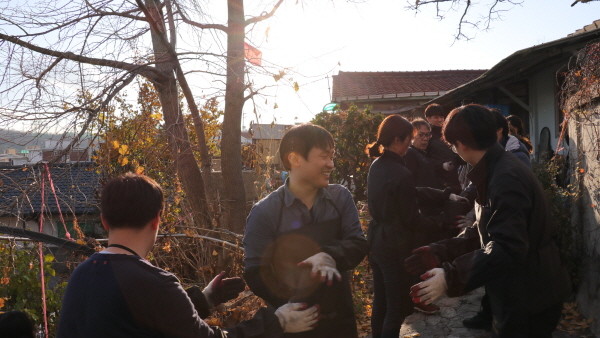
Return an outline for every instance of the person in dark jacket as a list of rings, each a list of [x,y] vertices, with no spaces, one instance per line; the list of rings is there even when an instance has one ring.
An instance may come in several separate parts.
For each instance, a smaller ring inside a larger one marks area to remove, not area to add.
[[[279,149],[281,160],[290,175],[282,186],[254,205],[248,217],[243,241],[245,250],[244,267],[244,276],[252,291],[272,306],[281,306],[291,301],[319,305],[320,319],[313,331],[285,336],[326,338],[337,337],[358,337],[350,285],[351,272],[363,259],[367,252],[367,242],[361,228],[357,210],[350,191],[339,184],[329,184],[330,176],[334,168],[334,141],[332,135],[322,127],[311,124],[303,124],[291,128],[282,138]]]
[[[435,161],[430,160],[427,150],[432,136],[432,132],[431,127],[427,121],[419,118],[412,121],[411,123],[414,129],[414,136],[404,158],[405,164],[415,179],[415,186],[420,187],[429,187],[437,189],[444,189],[444,185],[435,167]]]
[[[522,119],[516,115],[510,115],[506,118],[508,122],[509,134],[515,136],[520,142],[524,144],[529,154],[533,151],[533,147],[528,137],[525,133]]]
[[[509,126],[508,121],[500,111],[496,109],[490,109],[494,117],[496,124],[497,131],[496,131],[498,143],[507,151],[511,152],[520,160],[531,169],[531,162],[529,152],[526,147],[518,138],[514,136],[509,134]]]
[[[203,290],[196,286],[184,290],[178,279],[171,273],[154,266],[144,258],[152,249],[155,243],[163,207],[163,195],[161,187],[150,177],[129,173],[112,179],[103,187],[101,195],[101,222],[108,232],[109,244],[106,249],[91,256],[77,267],[71,276],[63,299],[57,337],[61,338],[74,337],[188,337],[192,338],[227,337],[263,338],[280,337],[286,332],[299,332],[311,330],[318,320],[318,310],[314,307],[306,308],[305,304],[286,304],[277,309],[261,308],[254,318],[226,331],[206,324],[200,317],[209,315],[211,308],[236,297],[246,287],[241,277],[223,278],[225,273],[220,273]]]
[[[424,281],[410,288],[413,301],[429,303],[445,294],[451,297],[458,296],[484,285],[489,297],[493,316],[493,337],[550,337],[559,319],[563,302],[570,293],[570,281],[561,261],[556,241],[556,227],[552,222],[543,190],[532,171],[497,143],[496,126],[492,113],[483,106],[471,104],[454,109],[450,114],[443,130],[444,137],[464,160],[473,166],[468,176],[478,189],[476,201],[480,208],[477,217],[477,233],[473,228],[467,229],[458,237],[431,244],[405,261],[408,270],[414,273],[426,272],[422,275]],[[477,240],[478,236],[482,242],[477,250]]]
[[[421,245],[419,238],[422,233],[444,231],[444,224],[440,218],[428,217],[421,214],[417,206],[417,198],[425,199],[425,195],[416,196],[428,190],[417,191],[412,174],[406,167],[402,157],[408,150],[413,134],[413,127],[406,119],[398,115],[392,115],[385,118],[379,127],[376,142],[367,146],[367,153],[375,159],[369,168],[367,190],[369,211],[372,218],[368,231],[369,249],[369,261],[373,270],[374,296],[371,323],[373,337],[398,337],[400,328],[405,317],[412,313],[413,307],[407,291],[413,278],[402,267],[402,260],[410,254],[411,250]],[[448,191],[429,189],[431,202],[443,203],[446,199],[459,197]]]
[[[461,189],[460,183],[458,179],[458,174],[457,167],[464,162],[454,153],[450,149],[446,143],[441,138],[441,132],[443,124],[447,114],[447,110],[443,106],[434,103],[427,106],[424,112],[426,120],[431,126],[431,130],[432,136],[426,151],[429,159],[433,162],[438,176],[440,177],[445,187],[450,188],[453,193],[460,193]]]

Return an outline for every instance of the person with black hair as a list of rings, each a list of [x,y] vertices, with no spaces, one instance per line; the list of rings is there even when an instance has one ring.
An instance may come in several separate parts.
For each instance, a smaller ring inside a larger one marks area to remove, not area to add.
[[[460,183],[458,179],[458,174],[457,167],[464,162],[456,154],[451,151],[449,147],[442,139],[442,127],[447,114],[447,110],[439,104],[434,103],[427,106],[424,112],[425,118],[431,127],[431,132],[432,136],[426,151],[428,157],[434,164],[437,173],[442,180],[445,187],[449,187],[453,193],[460,193],[461,189]]]
[[[248,337],[259,338],[281,337],[284,332],[298,332],[310,330],[317,320],[318,312],[315,307],[306,308],[304,304],[286,304],[277,309],[269,308],[260,309],[254,318],[227,330],[209,326],[200,318],[209,315],[211,308],[236,297],[246,286],[240,277],[224,278],[224,273],[219,273],[203,290],[196,286],[184,290],[178,279],[173,274],[155,266],[145,259],[155,244],[159,228],[163,207],[163,189],[153,180],[146,176],[129,173],[112,179],[105,184],[101,192],[100,217],[103,226],[108,232],[108,245],[106,249],[91,256],[77,267],[70,277],[63,300],[57,338],[74,337],[186,337],[203,338]]]
[[[335,145],[332,135],[322,127],[311,124],[303,124],[291,128],[282,138],[279,149],[280,158],[289,175],[282,186],[254,205],[248,217],[243,241],[245,250],[244,267],[244,276],[252,291],[271,305],[278,306],[292,301],[319,305],[320,319],[313,331],[288,336],[326,338],[337,337],[358,338],[350,283],[350,271],[358,265],[367,253],[367,243],[361,228],[357,210],[350,191],[341,185],[329,183],[334,164]]]
[[[522,119],[516,115],[510,115],[505,118],[508,122],[509,134],[515,136],[520,142],[524,144],[530,154],[533,150],[533,147],[528,137],[525,133]]]
[[[369,225],[368,239],[369,243],[369,261],[373,271],[374,294],[371,323],[373,338],[388,337],[397,338],[403,321],[414,309],[407,291],[413,279],[404,269],[402,262],[410,253],[412,249],[421,245],[429,233],[442,233],[453,223],[444,221],[443,216],[429,217],[421,214],[417,205],[417,199],[429,199],[431,204],[436,201],[440,205],[449,199],[462,199],[446,190],[426,189],[419,191],[415,188],[413,176],[405,166],[403,158],[409,148],[413,135],[413,125],[400,115],[390,115],[383,120],[378,129],[376,142],[367,145],[366,151],[369,156],[375,159],[369,169],[367,186],[368,206],[372,220]],[[435,307],[422,305],[424,311],[435,311]]]
[[[496,122],[497,131],[496,132],[497,136],[497,140],[504,149],[512,153],[523,163],[531,169],[531,162],[529,152],[526,147],[518,138],[513,135],[509,134],[509,122],[499,110],[495,109],[489,109],[492,113]]]
[[[0,338],[34,338],[35,334],[33,321],[27,313],[20,311],[8,311],[0,314]]]
[[[431,302],[444,295],[456,297],[484,285],[490,300],[493,319],[493,337],[550,337],[559,320],[563,302],[570,293],[570,280],[561,261],[556,241],[557,230],[551,219],[543,189],[531,170],[524,165],[510,152],[504,151],[497,141],[497,125],[493,115],[487,108],[480,105],[471,104],[454,109],[450,114],[444,126],[443,133],[445,139],[465,161],[474,167],[467,175],[477,188],[476,202],[480,206],[476,221],[476,228],[469,228],[457,237],[428,245],[429,250],[416,253],[405,261],[408,270],[416,274],[422,273],[422,282],[411,287],[411,296],[414,302]]]
[[[411,123],[414,129],[411,144],[404,157],[405,164],[415,179],[415,185],[418,187],[429,187],[439,189],[444,189],[444,185],[440,177],[435,168],[435,162],[430,160],[428,156],[427,151],[432,135],[431,125],[426,121],[420,118],[412,121]]]

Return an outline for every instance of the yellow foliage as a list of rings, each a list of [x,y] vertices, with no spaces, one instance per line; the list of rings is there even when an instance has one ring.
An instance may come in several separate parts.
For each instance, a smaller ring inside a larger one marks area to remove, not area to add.
[[[118,141],[116,140],[115,139],[112,143],[114,149],[118,149],[120,145]]]
[[[120,146],[118,152],[122,155],[126,155],[129,151],[129,147],[126,145],[124,144]]]
[[[124,166],[128,164],[129,163],[129,159],[127,157],[123,157],[121,160],[121,166]]]
[[[144,167],[142,166],[137,166],[135,170],[136,174],[139,174],[140,175],[144,173]]]

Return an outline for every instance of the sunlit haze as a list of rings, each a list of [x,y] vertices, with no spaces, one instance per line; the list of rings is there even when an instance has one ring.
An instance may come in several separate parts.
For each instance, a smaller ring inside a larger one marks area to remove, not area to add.
[[[470,40],[455,41],[459,17],[457,12],[447,12],[443,20],[438,19],[433,6],[416,13],[407,8],[407,2],[386,0],[366,0],[362,2],[328,1],[286,1],[274,17],[256,26],[249,32],[247,40],[263,52],[263,66],[290,69],[288,73],[301,87],[295,92],[291,83],[280,82],[279,86],[265,91],[269,96],[254,100],[260,123],[289,123],[310,121],[330,100],[331,76],[341,71],[416,71],[454,69],[488,69],[517,50],[560,38],[600,18],[600,3],[594,2],[570,6],[572,1],[562,0],[525,0],[522,5],[506,6],[511,9],[503,13],[501,19],[493,21],[488,31],[467,30]],[[252,102],[247,102],[244,111],[244,125],[248,126],[251,120],[256,121]],[[274,85],[273,79],[262,78],[266,85]],[[247,14],[253,14],[252,5],[248,5]],[[472,19],[476,21],[480,16],[473,12]],[[266,8],[268,2],[261,1],[262,8]]]

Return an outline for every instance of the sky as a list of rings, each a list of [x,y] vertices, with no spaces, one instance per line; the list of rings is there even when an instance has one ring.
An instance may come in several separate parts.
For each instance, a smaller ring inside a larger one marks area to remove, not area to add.
[[[500,18],[492,22],[489,30],[468,30],[469,40],[455,40],[459,18],[457,11],[446,11],[443,19],[436,18],[435,7],[425,7],[418,13],[407,8],[408,2],[393,0],[358,0],[351,1],[306,0],[284,2],[274,17],[252,28],[247,35],[247,41],[262,51],[263,64],[272,70],[285,69],[288,81],[280,81],[264,91],[265,95],[245,104],[243,125],[247,127],[251,121],[263,123],[293,123],[310,121],[330,100],[332,76],[341,71],[415,71],[461,69],[488,69],[516,51],[563,37],[600,18],[600,1],[571,6],[571,0],[524,0],[521,5],[505,5]],[[246,15],[255,14],[267,8],[272,1],[260,0],[246,10]],[[475,22],[487,7],[484,0],[474,9],[470,19]],[[271,86],[276,82],[271,78],[256,76],[255,83]],[[294,91],[293,82],[299,82],[299,91]]]

